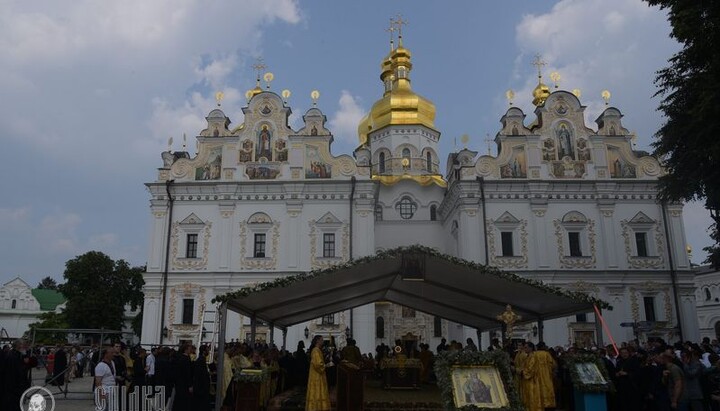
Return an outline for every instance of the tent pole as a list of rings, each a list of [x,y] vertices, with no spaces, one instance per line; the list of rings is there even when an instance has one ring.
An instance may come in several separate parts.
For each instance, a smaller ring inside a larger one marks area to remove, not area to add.
[[[274,345],[274,324],[272,321],[269,325],[270,330],[269,331],[270,334],[269,339],[270,345]]]
[[[544,342],[544,320],[541,318],[539,318],[537,322],[538,334],[538,342]]]
[[[482,333],[480,329],[478,328],[476,328],[476,332],[478,344],[477,345],[478,351],[481,351],[482,349]]]
[[[282,331],[282,350],[284,350],[286,349],[287,333],[287,328],[283,328]]]
[[[218,308],[218,312],[215,314],[220,316],[219,321],[217,322],[220,328],[217,342],[218,346],[217,353],[217,374],[215,400],[215,410],[220,411],[222,405],[222,401],[225,393],[222,389],[222,381],[224,373],[224,357],[226,333],[227,303],[223,302]]]
[[[257,319],[255,314],[252,314],[251,319],[251,333],[250,337],[251,341],[250,343],[253,348],[255,346],[256,336]]]

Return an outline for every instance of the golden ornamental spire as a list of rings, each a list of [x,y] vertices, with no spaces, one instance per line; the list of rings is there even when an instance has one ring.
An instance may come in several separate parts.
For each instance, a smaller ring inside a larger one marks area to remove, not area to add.
[[[382,60],[380,78],[384,87],[384,92],[381,98],[372,107],[370,113],[361,120],[358,130],[360,145],[366,145],[369,133],[389,125],[422,125],[434,130],[435,106],[431,101],[415,93],[412,89],[410,82],[410,72],[412,68],[411,55],[410,51],[402,46],[402,28],[409,23],[398,14],[396,19],[390,18],[390,27],[385,30],[391,34],[391,52]],[[398,44],[394,49],[393,37],[396,31],[398,35]]]
[[[549,88],[542,81],[542,68],[548,64],[544,61],[543,61],[540,54],[536,54],[532,65],[536,67],[538,72],[538,84],[533,91],[533,103],[536,107],[542,105],[550,94]]]
[[[248,91],[245,95],[250,95],[248,99],[249,100],[255,95],[261,93],[262,91],[261,85],[260,80],[261,82],[261,76],[267,67],[264,63],[262,57],[257,57],[256,62],[252,67],[256,72],[256,87]]]

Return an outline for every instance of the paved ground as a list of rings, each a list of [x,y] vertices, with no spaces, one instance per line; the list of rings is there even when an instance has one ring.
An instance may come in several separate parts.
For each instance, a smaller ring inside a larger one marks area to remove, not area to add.
[[[54,411],[91,411],[95,410],[95,404],[91,390],[92,386],[92,377],[88,376],[79,379],[75,379],[68,384],[68,393],[67,398],[61,393],[59,388],[54,386],[46,386],[44,381],[45,375],[44,369],[37,369],[33,371],[33,385],[47,388],[54,396],[56,405]],[[48,403],[47,411],[51,411]]]

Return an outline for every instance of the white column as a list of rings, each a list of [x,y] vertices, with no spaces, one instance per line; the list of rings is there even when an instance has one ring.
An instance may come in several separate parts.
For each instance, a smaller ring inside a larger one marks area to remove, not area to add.
[[[544,218],[547,210],[546,205],[541,207],[537,206],[532,206],[532,216],[530,216],[535,236],[529,233],[529,238],[545,239],[541,241],[531,241],[535,246],[535,251],[537,258],[537,268],[548,268],[549,266],[548,256],[551,255],[548,245],[555,243],[547,236],[547,225],[551,220]],[[534,265],[531,259],[529,262],[530,268]],[[556,253],[552,253],[554,256]]]
[[[233,221],[232,217],[234,214],[235,204],[220,204],[220,214],[222,218],[220,229],[219,242],[216,238],[219,250],[218,262],[219,261],[218,269],[227,269],[232,266],[232,262],[230,260],[232,254],[231,249],[233,243],[232,239],[233,225]]]

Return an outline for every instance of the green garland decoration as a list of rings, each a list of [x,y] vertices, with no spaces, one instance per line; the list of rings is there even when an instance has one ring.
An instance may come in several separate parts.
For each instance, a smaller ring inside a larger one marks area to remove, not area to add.
[[[593,393],[606,392],[614,392],[614,387],[609,376],[608,371],[603,362],[600,358],[593,354],[589,354],[579,353],[581,354],[566,355],[561,358],[563,366],[567,369],[574,388],[575,389],[581,392],[589,392]],[[577,370],[576,364],[581,364],[583,363],[592,363],[597,366],[606,382],[603,384],[588,384],[583,382]]]
[[[308,279],[332,274],[339,270],[351,268],[355,266],[389,258],[401,258],[403,254],[422,254],[473,270],[482,275],[492,276],[543,289],[545,292],[596,305],[604,309],[612,309],[611,305],[604,301],[590,296],[584,293],[566,290],[546,284],[540,281],[523,277],[513,273],[441,253],[434,249],[420,245],[409,246],[379,251],[375,254],[344,262],[325,269],[317,269],[309,272],[277,278],[274,280],[242,288],[226,294],[217,296],[211,301],[215,303],[222,303],[230,300],[247,296],[251,294],[277,288],[287,287],[294,283],[303,281]]]
[[[453,352],[447,351],[443,352],[436,357],[434,369],[437,377],[437,384],[440,389],[443,402],[446,410],[467,411],[525,411],[515,384],[509,355],[500,349],[491,351],[457,351]],[[452,370],[453,366],[494,366],[498,371],[505,387],[509,405],[501,408],[483,408],[472,405],[467,405],[456,409],[453,393]]]
[[[266,381],[270,378],[270,372],[266,369],[261,369],[262,372],[244,373],[240,370],[235,372],[233,376],[233,380],[237,382],[246,383],[262,383]]]

